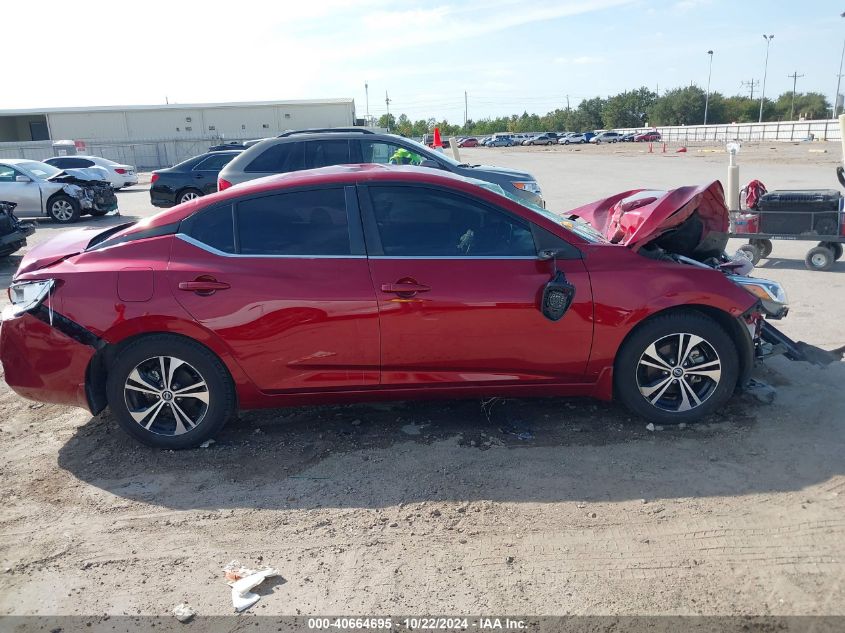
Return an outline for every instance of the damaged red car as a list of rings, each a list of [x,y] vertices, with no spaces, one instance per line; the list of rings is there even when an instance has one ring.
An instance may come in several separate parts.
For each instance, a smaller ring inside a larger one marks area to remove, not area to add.
[[[95,414],[108,406],[121,427],[143,443],[166,448],[193,447],[217,433],[236,409],[397,399],[497,396],[590,396],[604,400],[617,399],[640,416],[659,423],[691,422],[714,411],[747,384],[755,357],[766,352],[764,317],[781,318],[787,312],[785,293],[777,283],[745,276],[751,262],[724,256],[729,219],[720,183],[665,192],[629,191],[560,216],[505,193],[499,186],[423,168],[351,164],[268,177],[173,207],[139,223],[70,231],[27,252],[15,276],[0,333],[0,353],[7,383],[20,395],[37,400],[80,406]]]

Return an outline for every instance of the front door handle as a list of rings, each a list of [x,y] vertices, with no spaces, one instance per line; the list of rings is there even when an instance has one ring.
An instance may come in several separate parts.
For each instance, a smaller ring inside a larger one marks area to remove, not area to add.
[[[231,287],[228,283],[218,281],[212,277],[208,276],[202,276],[193,281],[187,281],[179,282],[178,286],[179,290],[195,292],[204,295],[208,295],[212,294],[218,290],[224,290]]]
[[[401,295],[412,295],[421,292],[427,292],[431,290],[429,286],[408,281],[401,281],[393,284],[386,283],[381,285],[381,291],[387,293],[393,293]]]

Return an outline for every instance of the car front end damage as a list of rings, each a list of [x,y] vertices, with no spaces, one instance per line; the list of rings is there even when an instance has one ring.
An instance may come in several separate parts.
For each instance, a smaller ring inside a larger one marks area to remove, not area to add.
[[[776,281],[750,276],[755,266],[742,250],[731,256],[727,255],[729,216],[721,183],[716,181],[706,185],[680,188],[668,191],[632,190],[575,209],[565,220],[570,222],[585,221],[612,243],[621,244],[649,259],[706,268],[721,273],[729,281],[745,290],[756,299],[755,305],[738,317],[753,340],[755,361],[782,354],[788,359],[824,365],[842,359],[842,349],[827,351],[807,343],[794,341],[777,329],[770,321],[786,318],[789,311],[787,296],[782,286]]]
[[[15,216],[14,210],[18,203],[0,200],[0,256],[10,255],[26,245],[28,237],[33,234],[35,230],[35,226],[30,223],[23,223]]]
[[[49,178],[50,182],[61,185],[61,189],[64,193],[78,201],[82,212],[97,212],[102,214],[117,210],[118,206],[117,197],[111,184],[100,168],[87,168],[83,169],[67,169]]]

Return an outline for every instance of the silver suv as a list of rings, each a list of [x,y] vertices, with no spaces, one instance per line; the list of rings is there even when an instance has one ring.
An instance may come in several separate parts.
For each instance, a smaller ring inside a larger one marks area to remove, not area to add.
[[[505,191],[540,206],[544,206],[540,188],[535,178],[527,173],[499,167],[461,163],[444,153],[433,150],[413,140],[396,135],[376,133],[363,128],[329,128],[286,132],[278,137],[265,139],[246,150],[226,165],[218,175],[218,190],[223,190],[233,185],[269,175],[340,164],[370,163],[389,164],[407,164],[443,170],[462,176],[490,182],[501,186]]]

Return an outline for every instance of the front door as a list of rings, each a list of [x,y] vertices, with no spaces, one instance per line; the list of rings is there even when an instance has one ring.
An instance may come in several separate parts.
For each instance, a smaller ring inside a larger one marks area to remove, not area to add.
[[[7,165],[0,165],[0,200],[18,203],[14,214],[21,215],[41,215],[41,193],[39,184],[21,171]],[[30,182],[18,182],[16,178],[20,176],[30,178]]]
[[[204,210],[183,223],[182,232],[174,242],[168,273],[172,290],[180,304],[200,323],[217,334],[229,346],[240,365],[257,386],[265,392],[314,391],[357,388],[379,383],[379,330],[377,305],[364,250],[354,188],[339,187],[258,195]]]
[[[552,277],[553,263],[539,260],[529,222],[483,201],[443,189],[400,185],[371,185],[358,191],[365,219],[370,268],[379,305],[383,386],[412,386],[487,383],[508,384],[582,381],[592,341],[592,298],[588,275],[580,258],[559,260],[558,267],[576,289],[573,304],[562,319],[552,323],[538,309],[543,287]]]

